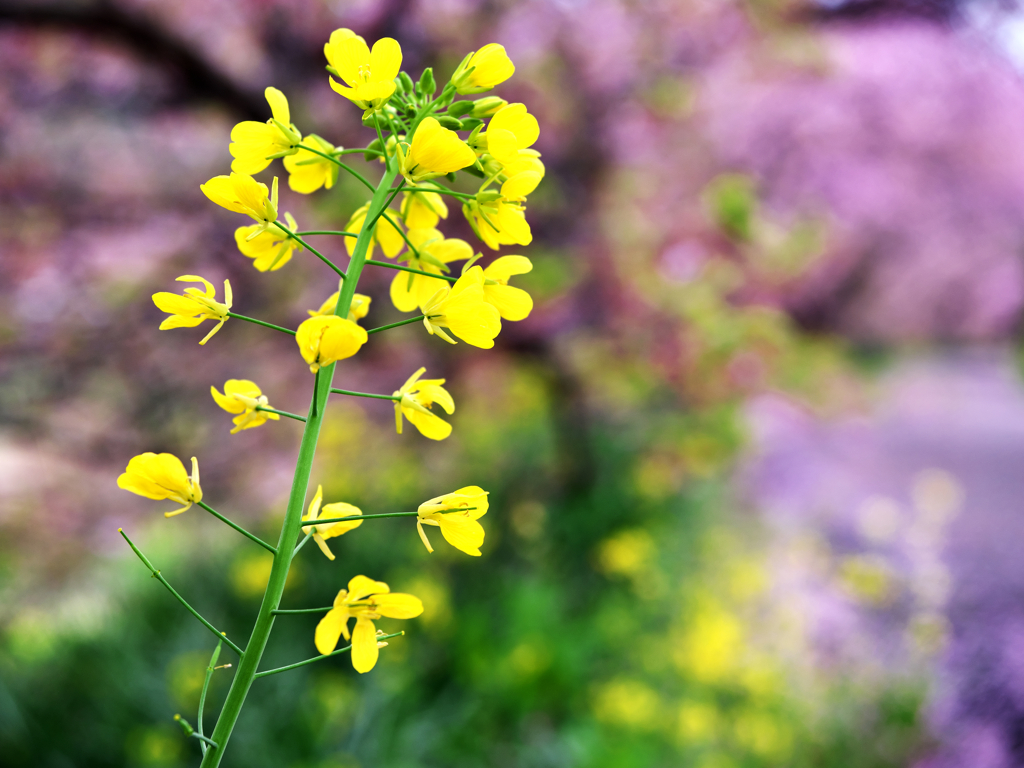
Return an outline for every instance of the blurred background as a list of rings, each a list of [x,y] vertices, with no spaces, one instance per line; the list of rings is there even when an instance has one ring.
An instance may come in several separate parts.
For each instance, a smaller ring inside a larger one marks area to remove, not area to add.
[[[288,420],[236,435],[207,392],[232,377],[255,379],[277,408],[304,412],[310,379],[289,338],[235,322],[200,349],[200,330],[162,333],[150,297],[187,272],[233,282],[236,311],[294,327],[335,288],[333,274],[305,253],[274,274],[257,273],[233,245],[240,218],[208,203],[198,185],[229,168],[228,133],[238,120],[266,120],[265,85],[287,93],[297,126],[348,147],[368,142],[357,109],[329,90],[321,47],[335,27],[400,40],[412,76],[431,64],[442,83],[465,53],[491,41],[505,44],[518,70],[496,93],[538,114],[547,179],[530,199],[531,247],[535,271],[517,280],[537,301],[531,317],[505,326],[493,352],[443,344],[414,326],[387,332],[339,370],[337,386],[390,393],[419,365],[446,379],[458,405],[451,439],[434,444],[411,429],[396,437],[389,403],[332,400],[312,482],[369,513],[412,509],[424,499],[476,482],[492,492],[481,560],[442,546],[428,556],[408,520],[383,520],[334,541],[335,563],[305,547],[284,596],[286,607],[326,605],[353,574],[364,573],[422,597],[427,610],[363,677],[343,657],[255,683],[224,764],[324,768],[504,766],[610,768],[805,766],[995,768],[1024,765],[1024,399],[1017,337],[1024,294],[1024,18],[1011,0],[238,0],[3,2],[0,17],[0,762],[9,767],[195,766],[200,752],[171,719],[176,712],[193,721],[212,640],[149,575],[115,532],[122,525],[182,594],[239,643],[248,635],[269,570],[269,556],[198,509],[165,521],[162,505],[118,491],[114,481],[132,455],[149,450],[200,457],[206,502],[265,537],[276,539],[301,430]],[[366,197],[344,177],[334,190],[304,198],[282,185],[282,204],[305,229],[339,229]],[[313,655],[314,615],[279,618],[264,665],[277,666]],[[360,288],[372,296],[372,326],[399,319],[386,297],[391,275],[368,271]],[[232,672],[216,672],[207,711],[210,729]],[[472,240],[455,210],[443,231]]]

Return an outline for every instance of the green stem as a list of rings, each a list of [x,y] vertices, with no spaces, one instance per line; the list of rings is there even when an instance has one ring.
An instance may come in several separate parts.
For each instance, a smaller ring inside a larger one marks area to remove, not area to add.
[[[211,679],[223,644],[223,640],[219,640],[211,657],[210,662],[207,668],[199,700],[196,732],[199,736],[204,738],[204,731],[203,720],[206,697]],[[206,751],[206,746],[205,742],[201,742],[201,749],[204,756]]]
[[[296,336],[296,332],[276,325],[252,318],[232,312],[227,312],[228,317],[242,320],[285,333],[292,336]]]
[[[322,613],[332,610],[334,606],[329,606],[322,608],[290,609],[279,609],[273,612],[278,615],[289,614]]]
[[[382,211],[381,216],[390,223],[399,233],[412,253],[419,259],[419,251],[412,243],[406,234],[396,222],[391,217],[387,211]]]
[[[439,279],[446,280],[450,282],[456,282],[459,278],[452,276],[431,273],[405,266],[377,260],[367,260],[366,264],[383,267],[395,270],[403,271]]]
[[[360,154],[371,153],[380,156],[381,152],[367,148],[352,148],[354,149],[341,150],[337,150],[333,153],[337,155]]]
[[[476,198],[476,194],[462,193],[440,187],[407,187],[402,191],[409,192],[430,192],[448,195],[464,199]]]
[[[371,398],[397,401],[402,398],[399,396],[392,396],[377,394],[357,392],[333,388],[332,387],[331,393],[351,396]]]
[[[300,244],[319,258],[340,276],[345,279],[346,273],[329,259],[307,243],[295,232],[293,232],[283,225],[278,222],[277,226]]]
[[[273,613],[279,606],[301,528],[301,522],[315,451],[323,420],[324,408],[331,387],[336,363],[320,369],[304,428],[288,503],[267,586],[253,630],[229,690],[212,736],[220,746],[207,751],[200,768],[215,768],[219,765],[257,671],[272,630],[275,617]],[[363,266],[372,231],[364,222],[354,248],[347,277],[341,286],[336,316],[347,317]],[[387,169],[374,193],[366,221],[372,220],[380,211],[396,176],[394,171]]]
[[[347,171],[356,178],[368,188],[372,190],[376,189],[365,177],[346,164],[341,162],[334,157],[323,152],[311,148],[305,145],[300,145],[299,149],[308,151],[318,155],[336,164]]]
[[[222,640],[244,659],[244,652],[223,633],[216,628],[185,601],[178,592],[174,589],[131,540],[120,527],[118,531],[150,571],[153,577],[163,584],[184,607],[220,640]]]
[[[305,545],[309,541],[313,534],[313,531],[310,531],[295,548],[293,551],[293,558]]]
[[[299,415],[267,407],[260,406],[256,406],[255,410],[260,411],[277,414],[283,416],[293,419],[305,422],[306,418]]]
[[[350,237],[354,238],[358,238],[358,233],[354,233],[345,231],[304,231],[295,233],[297,235],[303,236],[308,235],[333,235]]]
[[[387,325],[368,330],[367,329],[367,334],[371,334],[397,327],[413,323],[424,319],[424,314],[419,316],[415,317]]]
[[[355,515],[337,518],[333,518],[313,521],[312,524],[319,525],[356,520],[361,520],[379,518],[387,518],[416,516],[420,512],[396,512],[394,513],[381,513],[365,515]],[[456,508],[445,510],[436,510],[442,514],[449,514],[455,512],[462,512],[476,510],[475,506],[466,508]]]
[[[260,678],[287,671],[310,664],[335,656],[345,653],[351,650],[351,645],[345,647],[326,654],[289,665],[257,673],[255,677]],[[375,640],[380,641],[404,635],[404,630],[393,634],[378,636]]]
[[[249,532],[215,510],[204,502],[198,500],[197,505],[207,511],[215,517],[246,537],[273,553],[277,554],[275,548]]]
[[[217,743],[211,739],[196,732],[192,734],[192,738],[197,738],[203,743],[215,748],[219,747]],[[204,748],[203,753],[205,756],[206,751]]]

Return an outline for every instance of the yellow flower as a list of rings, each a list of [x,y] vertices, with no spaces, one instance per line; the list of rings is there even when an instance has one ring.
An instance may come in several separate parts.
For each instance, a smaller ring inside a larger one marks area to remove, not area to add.
[[[449,544],[470,555],[481,556],[480,547],[484,540],[485,532],[477,520],[487,512],[488,507],[487,492],[476,486],[471,486],[428,500],[419,506],[417,518],[417,530],[428,552],[434,552],[423,529],[424,524],[440,527],[442,535]]]
[[[457,336],[473,346],[488,349],[494,346],[493,340],[501,330],[500,316],[496,308],[484,300],[483,289],[483,274],[479,265],[469,269],[450,289],[447,285],[441,289],[423,306],[424,324],[430,334],[436,334],[453,345],[457,343],[442,329],[447,328]]]
[[[371,297],[356,293],[353,297],[348,315],[348,319],[354,322],[365,317],[368,313],[371,301]],[[321,316],[334,316],[340,293],[340,289],[336,291],[322,303],[317,311],[308,310],[308,314],[312,317]]]
[[[400,253],[405,244],[401,231],[382,214],[377,220],[367,250],[366,258],[371,259],[375,244],[379,243],[383,252],[389,259]],[[358,234],[362,228],[371,203],[367,202],[353,213],[345,228],[346,231]],[[349,256],[353,255],[356,239],[345,237],[345,245]],[[395,211],[391,209],[387,209],[384,214],[390,214],[393,220]]]
[[[269,86],[265,91],[265,96],[271,108],[273,117],[265,123],[253,121],[244,121],[234,126],[231,132],[231,142],[229,150],[234,159],[231,166],[233,172],[252,175],[265,169],[274,158],[294,154],[302,136],[291,122],[288,102],[282,91]]]
[[[342,28],[334,31],[324,49],[330,70],[344,81],[348,87],[341,85],[330,77],[330,84],[332,89],[369,113],[380,108],[393,95],[396,85],[394,80],[398,76],[402,61],[402,52],[399,43],[391,38],[383,38],[375,42],[371,51],[362,37],[354,34],[351,30]]]
[[[484,299],[497,309],[502,319],[513,321],[525,319],[532,311],[533,302],[527,291],[507,285],[511,276],[531,272],[532,264],[528,258],[518,255],[509,255],[500,257],[482,271],[485,281],[483,287]]]
[[[195,287],[187,287],[183,295],[166,292],[158,292],[152,296],[155,305],[162,311],[167,312],[170,316],[164,319],[158,329],[163,330],[182,327],[194,327],[209,319],[217,321],[216,325],[198,344],[203,345],[221,328],[228,318],[232,303],[232,290],[228,280],[224,280],[224,303],[215,300],[215,290],[210,282],[200,276],[184,275],[175,280],[187,282],[201,282],[205,287],[205,292]]]
[[[326,543],[326,539],[339,536],[362,525],[363,520],[353,520],[321,525],[303,525],[303,532],[307,534],[312,533],[315,541],[323,553],[331,560],[336,559]],[[324,519],[329,519],[352,516],[361,516],[361,510],[350,504],[342,502],[325,505],[322,510]],[[302,521],[315,522],[320,516],[320,509],[323,496],[322,491],[322,485],[318,485],[318,490],[308,508],[307,514],[303,516]]]
[[[464,214],[476,233],[490,248],[497,250],[500,246],[509,244],[528,245],[532,240],[532,233],[526,220],[523,204],[527,195],[534,190],[541,180],[541,175],[533,171],[524,171],[508,179],[503,183],[500,192],[489,190],[479,192],[474,200],[467,201],[463,208]]]
[[[458,238],[445,239],[442,233],[435,229],[412,229],[407,233],[419,256],[414,255],[412,250],[400,259],[407,262],[410,267],[435,274],[440,274],[449,270],[444,266],[450,262],[472,258],[473,252],[468,243]],[[398,272],[392,280],[390,294],[394,306],[401,311],[409,312],[423,306],[439,290],[447,286],[447,281],[407,272]]]
[[[274,178],[272,189],[269,195],[267,186],[257,181],[248,175],[233,172],[228,176],[221,175],[211,179],[199,187],[211,201],[229,210],[248,215],[261,225],[255,233],[262,231],[277,219],[278,189],[278,178]],[[257,234],[251,234],[249,238],[254,238]]]
[[[181,461],[172,454],[147,452],[136,456],[130,460],[124,473],[118,477],[117,484],[120,488],[148,498],[157,500],[168,499],[183,505],[180,509],[164,513],[165,517],[172,517],[189,509],[192,505],[202,500],[197,459],[192,457],[192,474],[190,478]]]
[[[513,75],[515,68],[502,45],[491,43],[466,57],[455,71],[451,80],[459,94],[472,94],[486,91],[507,80]]]
[[[321,188],[331,189],[337,180],[340,169],[338,165],[315,153],[302,150],[301,147],[306,146],[326,154],[334,153],[336,147],[315,134],[310,134],[302,140],[296,153],[286,156],[283,160],[284,167],[289,174],[289,187],[294,191],[303,194],[309,194]]]
[[[368,338],[366,331],[353,321],[333,315],[327,316],[318,315],[302,322],[296,332],[296,341],[303,357],[310,366],[310,372],[317,373],[319,368],[355,355]]]
[[[453,427],[430,410],[433,404],[438,403],[450,416],[456,407],[450,393],[442,387],[446,379],[426,380],[419,379],[427,369],[420,367],[393,396],[401,398],[395,404],[396,429],[398,434],[402,434],[403,415],[425,436],[434,440],[443,440],[451,434]]]
[[[236,427],[231,430],[231,434],[262,425],[268,420],[279,420],[279,414],[258,410],[257,407],[270,407],[268,399],[253,381],[230,379],[224,383],[224,394],[220,393],[215,387],[211,386],[211,394],[218,405],[228,413],[239,414],[232,420]]]
[[[545,166],[540,159],[540,153],[533,149],[520,149],[515,158],[504,163],[497,169],[492,168],[490,163],[484,162],[485,170],[489,176],[494,176],[496,171],[498,180],[504,181],[526,171],[536,172],[542,179],[546,172]]]
[[[487,131],[478,135],[476,140],[480,147],[504,165],[511,164],[519,160],[519,152],[532,146],[539,137],[539,124],[535,117],[528,113],[526,106],[520,103],[513,103],[505,106],[495,113],[488,126]]]
[[[441,195],[433,192],[405,192],[401,209],[401,216],[406,226],[410,229],[424,229],[436,227],[441,218],[448,219],[448,208]]]
[[[434,117],[426,117],[420,123],[413,136],[411,146],[403,142],[398,144],[398,151],[401,172],[408,182],[412,184],[462,169],[476,163],[476,154],[455,132],[443,127]]]
[[[320,621],[315,632],[315,645],[321,654],[331,653],[336,648],[340,635],[349,640],[348,622],[350,618],[356,618],[356,624],[351,636],[351,654],[353,666],[360,673],[366,673],[375,666],[379,651],[376,629],[373,621],[382,617],[401,619],[412,619],[424,612],[422,602],[412,594],[390,593],[390,588],[386,583],[374,581],[360,574],[349,581],[347,590],[343,589],[337,594],[332,608]]]
[[[274,223],[265,228],[257,224],[240,227],[235,231],[236,246],[243,255],[254,260],[253,265],[260,272],[275,271],[290,261],[295,251],[303,249],[299,242],[283,231],[277,224]],[[289,230],[296,231],[298,226],[289,212],[283,215]]]

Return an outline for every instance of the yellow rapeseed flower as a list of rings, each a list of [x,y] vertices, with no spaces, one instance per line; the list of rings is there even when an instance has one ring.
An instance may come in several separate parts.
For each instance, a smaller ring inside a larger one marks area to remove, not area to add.
[[[317,373],[319,368],[355,355],[368,338],[367,331],[353,321],[333,315],[326,316],[318,315],[302,322],[296,332],[296,341],[303,357],[310,366],[310,372]]]
[[[513,275],[524,274],[532,271],[532,262],[526,257],[519,255],[507,255],[498,258],[483,270],[484,281],[483,290],[485,300],[497,309],[502,319],[513,321],[524,320],[533,309],[533,300],[526,291],[508,285],[508,281]]]
[[[276,271],[290,261],[295,251],[303,249],[299,242],[282,230],[276,222],[264,228],[257,224],[240,227],[235,231],[236,246],[243,255],[254,260],[252,265],[261,272]],[[290,213],[285,213],[284,217],[289,230],[297,231],[297,224]]]
[[[319,525],[304,525],[302,531],[307,534],[312,532],[314,540],[328,559],[334,561],[335,557],[326,543],[326,539],[342,535],[362,525],[363,520],[353,520]],[[323,519],[330,519],[353,516],[361,516],[361,510],[353,505],[342,502],[338,502],[323,506],[322,513]],[[306,515],[302,517],[303,522],[315,522],[321,515],[322,485],[318,485],[317,492],[310,504]]]
[[[234,126],[231,132],[231,142],[229,150],[234,159],[231,166],[233,172],[252,175],[265,169],[274,158],[294,154],[302,137],[290,120],[290,111],[287,99],[281,91],[269,86],[265,91],[265,96],[271,108],[273,117],[265,123],[253,121],[244,121]]]
[[[524,171],[508,179],[503,183],[500,191],[487,190],[479,192],[474,200],[469,200],[463,207],[464,214],[478,236],[491,248],[496,250],[502,245],[528,245],[532,240],[532,233],[525,217],[524,203],[527,195],[533,191],[541,180],[541,175],[533,171]]]
[[[478,521],[488,510],[488,492],[477,486],[469,486],[429,500],[418,506],[417,529],[421,539],[429,552],[434,552],[422,526],[427,525],[439,527],[443,536],[448,543],[469,555],[481,556],[480,547],[484,540],[485,533]]]
[[[348,319],[354,322],[365,317],[368,313],[371,301],[371,297],[361,294],[356,293],[353,297],[348,315]],[[319,316],[333,316],[340,296],[340,289],[327,298],[316,311],[308,310],[308,314],[312,317]]]
[[[198,344],[203,345],[223,326],[227,319],[233,302],[231,286],[228,280],[224,280],[224,303],[215,300],[215,290],[211,283],[204,278],[193,275],[182,275],[175,280],[187,282],[200,282],[205,286],[205,291],[195,287],[187,287],[183,295],[166,292],[158,292],[152,296],[155,305],[162,311],[167,312],[170,316],[164,319],[158,329],[163,330],[182,327],[194,327],[209,319],[218,322]]]
[[[249,380],[228,379],[224,385],[224,394],[220,393],[215,387],[211,386],[211,394],[218,405],[227,412],[238,415],[232,420],[235,426],[231,431],[231,435],[243,430],[260,426],[268,420],[279,420],[279,414],[263,411],[257,409],[270,407],[267,396],[263,395],[258,385]]]
[[[487,130],[477,135],[476,145],[499,161],[502,165],[506,166],[518,161],[520,151],[530,148],[539,138],[539,125],[537,119],[527,111],[526,105],[520,103],[513,103],[505,106],[496,112],[488,125]]]
[[[330,78],[331,88],[364,110],[366,114],[378,109],[389,100],[396,87],[394,80],[398,76],[402,61],[402,52],[399,43],[391,38],[382,38],[375,42],[371,51],[362,37],[354,34],[351,30],[342,28],[334,31],[324,49],[331,71],[346,83],[346,88]]]
[[[315,645],[321,654],[332,653],[336,647],[340,636],[350,639],[348,624],[350,618],[356,618],[356,624],[351,636],[351,654],[353,666],[360,673],[368,672],[374,667],[378,658],[379,648],[374,620],[384,617],[400,619],[412,619],[423,613],[422,601],[411,594],[391,593],[388,585],[360,575],[350,580],[347,590],[343,589],[337,594],[332,608],[320,621],[315,632]]]
[[[367,249],[366,258],[372,258],[374,246],[379,243],[386,257],[392,258],[401,252],[405,244],[401,231],[382,214],[377,220]],[[362,228],[370,206],[369,201],[353,213],[345,227],[345,231],[358,234]],[[354,253],[356,238],[345,237],[345,244],[349,257]],[[384,214],[390,214],[393,221],[395,210],[387,209]]]
[[[490,43],[463,59],[451,79],[458,93],[463,95],[484,92],[509,79],[515,71],[515,67],[501,44]]]
[[[294,191],[303,194],[309,194],[321,188],[331,189],[337,180],[340,166],[313,152],[305,151],[301,147],[309,147],[325,154],[332,154],[337,148],[317,135],[311,134],[303,138],[296,153],[286,156],[283,160],[284,167],[289,174],[288,185]]]
[[[458,135],[455,131],[445,128],[433,117],[426,117],[419,123],[410,145],[403,142],[398,143],[398,153],[401,172],[408,182],[412,184],[462,169],[476,163],[476,154]]]
[[[471,247],[465,241],[456,238],[446,239],[439,230],[431,229],[411,229],[407,236],[417,250],[414,254],[411,250],[400,260],[407,262],[410,267],[435,274],[441,274],[448,271],[445,265],[451,262],[470,259],[473,254]],[[392,280],[390,294],[394,306],[402,312],[409,312],[423,306],[439,290],[446,286],[447,281],[414,273],[398,272]]]
[[[278,192],[278,180],[275,176],[270,194],[266,185],[257,181],[248,175],[232,172],[229,176],[221,175],[211,179],[199,187],[211,201],[229,210],[251,216],[260,226],[248,237],[253,238],[272,224],[277,218]]]
[[[401,216],[407,228],[411,229],[426,229],[436,227],[441,218],[448,219],[448,208],[441,195],[433,192],[405,192],[401,209]]]
[[[117,487],[148,498],[158,500],[168,499],[183,505],[180,509],[164,513],[164,517],[172,517],[188,510],[192,505],[202,500],[197,459],[192,457],[192,473],[190,478],[181,461],[172,454],[147,452],[132,458],[129,462],[124,473],[117,478]]]
[[[433,404],[439,404],[449,416],[454,412],[455,406],[451,395],[442,387],[446,379],[424,380],[420,379],[426,369],[422,366],[392,395],[400,398],[395,404],[396,427],[398,434],[402,434],[403,415],[425,436],[431,439],[440,440],[447,438],[451,433],[452,427],[431,410]]]
[[[451,344],[457,343],[443,330],[447,328],[454,334],[471,345],[487,349],[494,347],[493,339],[500,333],[501,325],[499,312],[495,307],[485,301],[483,291],[483,274],[480,266],[473,266],[450,288],[445,286],[423,305],[424,324],[430,335],[436,334]]]

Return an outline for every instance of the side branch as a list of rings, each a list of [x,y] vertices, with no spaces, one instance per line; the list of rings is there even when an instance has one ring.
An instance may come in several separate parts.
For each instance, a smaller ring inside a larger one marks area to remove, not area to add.
[[[420,512],[395,512],[391,513],[383,513],[364,515],[356,515],[337,518],[324,519],[322,520],[318,519],[312,524],[321,525],[356,520],[362,520],[380,518],[406,517],[417,516]],[[441,514],[447,514],[455,512],[460,512],[473,511],[477,507],[467,507],[442,510],[435,510]]]
[[[150,571],[153,577],[166,587],[179,602],[197,619],[219,639],[223,641],[241,657],[243,653],[242,649],[234,643],[223,633],[217,629],[186,602],[151,563],[120,527],[118,531]]]
[[[352,646],[350,645],[330,653],[312,658],[286,666],[261,672],[257,672],[253,677],[256,679],[287,671],[345,653],[350,651]],[[404,630],[396,633],[379,636],[375,640],[381,641],[404,635]]]
[[[205,702],[210,682],[217,663],[223,642],[223,638],[221,638],[214,650],[207,668],[199,700],[196,731],[199,737],[205,738],[204,733],[204,726],[203,722]],[[205,741],[201,741],[201,751],[205,756],[206,748]]]
[[[297,414],[278,410],[267,407],[257,406],[254,410],[277,414],[283,416],[300,421],[306,422],[306,418]]]
[[[301,246],[311,252],[319,258],[341,277],[344,279],[347,275],[343,270],[322,254],[303,240],[298,233],[293,232],[279,222],[276,225],[293,239],[297,241]]]
[[[265,327],[293,336],[297,335],[295,331],[279,326],[232,312],[227,312],[228,317],[238,319]]]
[[[402,397],[391,395],[386,395],[366,393],[345,390],[336,388],[332,388],[329,392],[336,394],[386,400],[399,401]]]
[[[367,330],[367,334],[371,334],[397,327],[417,322],[424,319],[425,315],[421,315],[415,317],[387,325]]]
[[[272,553],[276,554],[276,548],[244,529],[227,518],[202,501],[197,501],[197,505],[201,507],[212,515],[243,535]]]
[[[368,260],[364,263],[371,265],[392,269],[444,280],[451,282],[456,282],[459,278],[452,276],[432,273],[405,266],[377,260]]]

